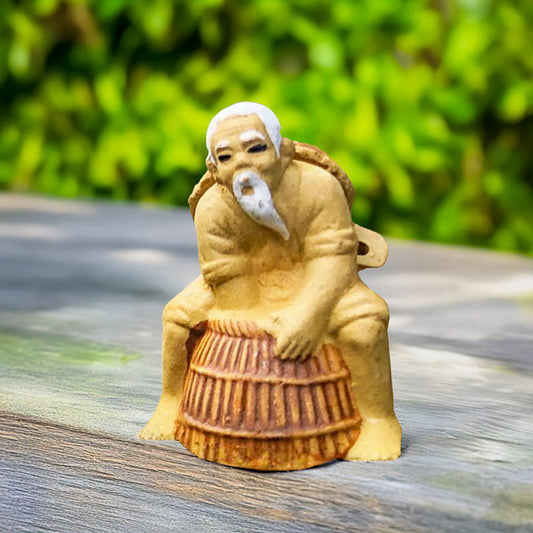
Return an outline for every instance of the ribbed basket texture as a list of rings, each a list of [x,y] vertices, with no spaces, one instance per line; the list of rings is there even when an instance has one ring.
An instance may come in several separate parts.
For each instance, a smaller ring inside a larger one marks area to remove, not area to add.
[[[317,355],[303,360],[282,360],[274,355],[275,340],[252,322],[239,322],[231,320],[212,320],[207,323],[207,329],[193,351],[186,379],[182,404],[176,427],[176,438],[193,453],[204,459],[238,467],[261,470],[290,470],[303,469],[344,457],[359,435],[360,417],[352,394],[349,372],[339,351],[333,345],[325,344]]]

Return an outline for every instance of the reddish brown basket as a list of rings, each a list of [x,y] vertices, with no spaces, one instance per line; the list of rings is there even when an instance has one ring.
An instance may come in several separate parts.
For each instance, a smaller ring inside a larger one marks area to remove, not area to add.
[[[344,457],[359,435],[360,416],[355,404],[350,383],[350,375],[339,351],[332,345],[324,345],[318,354],[303,361],[281,360],[274,355],[275,340],[251,322],[239,322],[232,320],[215,320],[208,322],[206,331],[192,353],[184,390],[183,400],[176,430],[176,438],[193,453],[204,459],[238,467],[261,470],[293,470],[307,468]]]

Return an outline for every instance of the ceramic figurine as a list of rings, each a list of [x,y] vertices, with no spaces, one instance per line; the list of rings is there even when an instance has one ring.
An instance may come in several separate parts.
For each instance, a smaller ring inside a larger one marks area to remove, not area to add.
[[[317,148],[281,137],[279,120],[268,107],[244,101],[224,109],[213,118],[207,130],[207,171],[195,188],[189,201],[197,232],[201,276],[168,303],[163,314],[163,391],[156,411],[139,436],[143,439],[176,439],[197,456],[228,465],[259,470],[291,470],[307,468],[339,458],[350,460],[387,460],[400,455],[401,428],[394,413],[387,329],[389,316],[387,304],[360,280],[359,271],[367,267],[380,267],[387,258],[387,246],[382,236],[352,223],[350,211],[354,193],[350,180],[338,165]]]

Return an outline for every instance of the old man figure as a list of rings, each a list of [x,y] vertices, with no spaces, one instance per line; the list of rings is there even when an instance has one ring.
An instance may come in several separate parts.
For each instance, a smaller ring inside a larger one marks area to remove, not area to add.
[[[357,436],[342,454],[347,460],[390,460],[400,455],[401,428],[394,413],[387,328],[389,316],[387,304],[361,281],[358,271],[368,266],[380,266],[386,260],[386,246],[380,236],[352,223],[350,211],[353,195],[352,185],[338,165],[319,149],[281,137],[279,120],[270,109],[257,103],[241,102],[224,109],[213,118],[207,131],[208,171],[189,198],[197,232],[201,276],[168,303],[163,314],[163,391],[155,413],[139,436],[144,439],[180,439],[180,411],[191,355],[209,320],[245,320],[276,341],[272,353],[277,365],[303,364],[316,358],[323,346],[332,345],[342,356],[358,422]],[[214,390],[203,390],[195,394],[220,394]],[[266,403],[277,398],[265,392]],[[316,410],[310,416],[318,421],[320,413]],[[279,401],[292,402],[287,395]]]

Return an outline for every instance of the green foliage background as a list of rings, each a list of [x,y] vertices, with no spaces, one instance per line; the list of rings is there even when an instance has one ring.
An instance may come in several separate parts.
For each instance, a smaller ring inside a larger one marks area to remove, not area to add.
[[[479,245],[533,254],[533,3],[529,0],[484,1],[480,0],[255,0],[70,0],[1,1],[0,10],[0,188],[30,190],[66,196],[93,196],[183,204],[205,168],[205,130],[212,115],[223,107],[239,100],[256,100],[269,106],[279,115],[284,136],[317,145],[337,160],[353,180],[357,192],[353,215],[359,223],[389,235]]]

